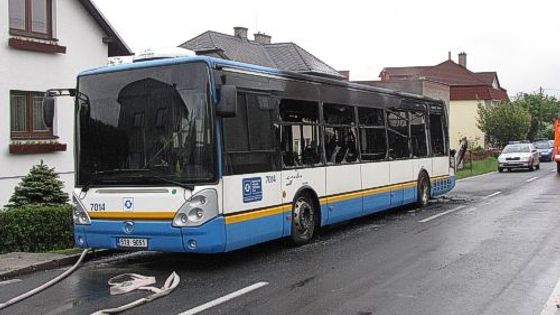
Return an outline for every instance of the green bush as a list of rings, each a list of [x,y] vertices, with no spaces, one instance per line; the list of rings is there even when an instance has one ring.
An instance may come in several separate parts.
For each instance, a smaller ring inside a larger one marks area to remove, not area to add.
[[[64,185],[55,171],[54,168],[49,168],[41,159],[41,163],[32,167],[27,175],[23,177],[20,183],[16,186],[7,206],[8,207],[20,207],[27,204],[49,204],[53,205],[60,204],[64,204],[69,201],[68,194],[64,192]]]
[[[18,251],[33,252],[37,252],[69,248],[74,246],[73,231],[72,208],[70,204],[59,205],[31,204],[12,208],[0,212],[0,253]]]

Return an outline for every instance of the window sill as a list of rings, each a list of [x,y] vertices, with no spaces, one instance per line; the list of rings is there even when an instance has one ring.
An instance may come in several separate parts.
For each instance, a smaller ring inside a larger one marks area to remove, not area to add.
[[[58,45],[55,41],[49,40],[41,40],[33,39],[29,38],[23,39],[23,37],[10,37],[8,43],[9,47],[16,49],[47,53],[57,53],[66,54],[66,47]]]
[[[15,144],[9,144],[9,154],[36,154],[53,152],[60,151],[67,151],[67,145],[60,143],[42,143],[22,144],[19,143]]]

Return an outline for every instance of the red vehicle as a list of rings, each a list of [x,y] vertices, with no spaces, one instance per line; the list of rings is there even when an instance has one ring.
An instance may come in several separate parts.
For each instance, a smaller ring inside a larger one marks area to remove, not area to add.
[[[557,165],[557,171],[560,175],[560,117],[555,120],[554,125],[554,153],[554,160],[556,161]]]

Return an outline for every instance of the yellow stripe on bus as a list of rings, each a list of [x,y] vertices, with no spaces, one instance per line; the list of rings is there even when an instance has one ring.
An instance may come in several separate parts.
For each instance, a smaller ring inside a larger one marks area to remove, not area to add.
[[[329,203],[342,201],[387,192],[396,189],[402,189],[416,187],[418,182],[414,181],[383,187],[363,190],[332,196],[323,197],[319,198],[320,205],[324,205]],[[226,224],[236,223],[278,214],[287,211],[291,211],[292,205],[290,204],[285,204],[283,205],[270,207],[249,212],[245,212],[240,214],[233,214],[225,217]]]
[[[172,220],[177,212],[161,211],[149,211],[144,212],[140,211],[131,212],[117,211],[97,211],[95,212],[88,212],[91,219],[107,219],[114,220],[119,219],[127,220],[125,219],[138,220]]]
[[[284,205],[267,208],[255,211],[232,215],[224,217],[226,224],[236,223],[259,218],[278,214],[283,213],[285,209],[291,209],[291,204],[287,205]]]

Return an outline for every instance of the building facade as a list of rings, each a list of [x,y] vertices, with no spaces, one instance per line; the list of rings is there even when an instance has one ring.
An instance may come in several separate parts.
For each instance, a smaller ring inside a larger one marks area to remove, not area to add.
[[[6,204],[15,186],[34,164],[38,164],[42,160],[59,173],[68,193],[73,185],[74,161],[73,157],[74,107],[72,98],[66,97],[56,99],[52,128],[47,127],[42,117],[42,97],[44,92],[51,88],[72,88],[76,86],[76,76],[82,70],[107,64],[108,56],[132,55],[130,50],[91,1],[87,0],[70,1],[60,0],[10,0],[0,2],[0,47],[0,145],[0,207]]]
[[[478,104],[487,105],[509,100],[506,89],[501,87],[496,72],[473,72],[467,68],[467,53],[459,53],[457,63],[452,60],[450,53],[448,60],[434,66],[394,67],[385,67],[379,75],[380,81],[363,81],[363,83],[390,88],[442,99],[448,104],[450,139],[451,148],[457,148],[460,140],[464,137],[468,138],[471,142],[481,146],[485,146],[485,135],[477,126],[478,111],[477,113]]]

